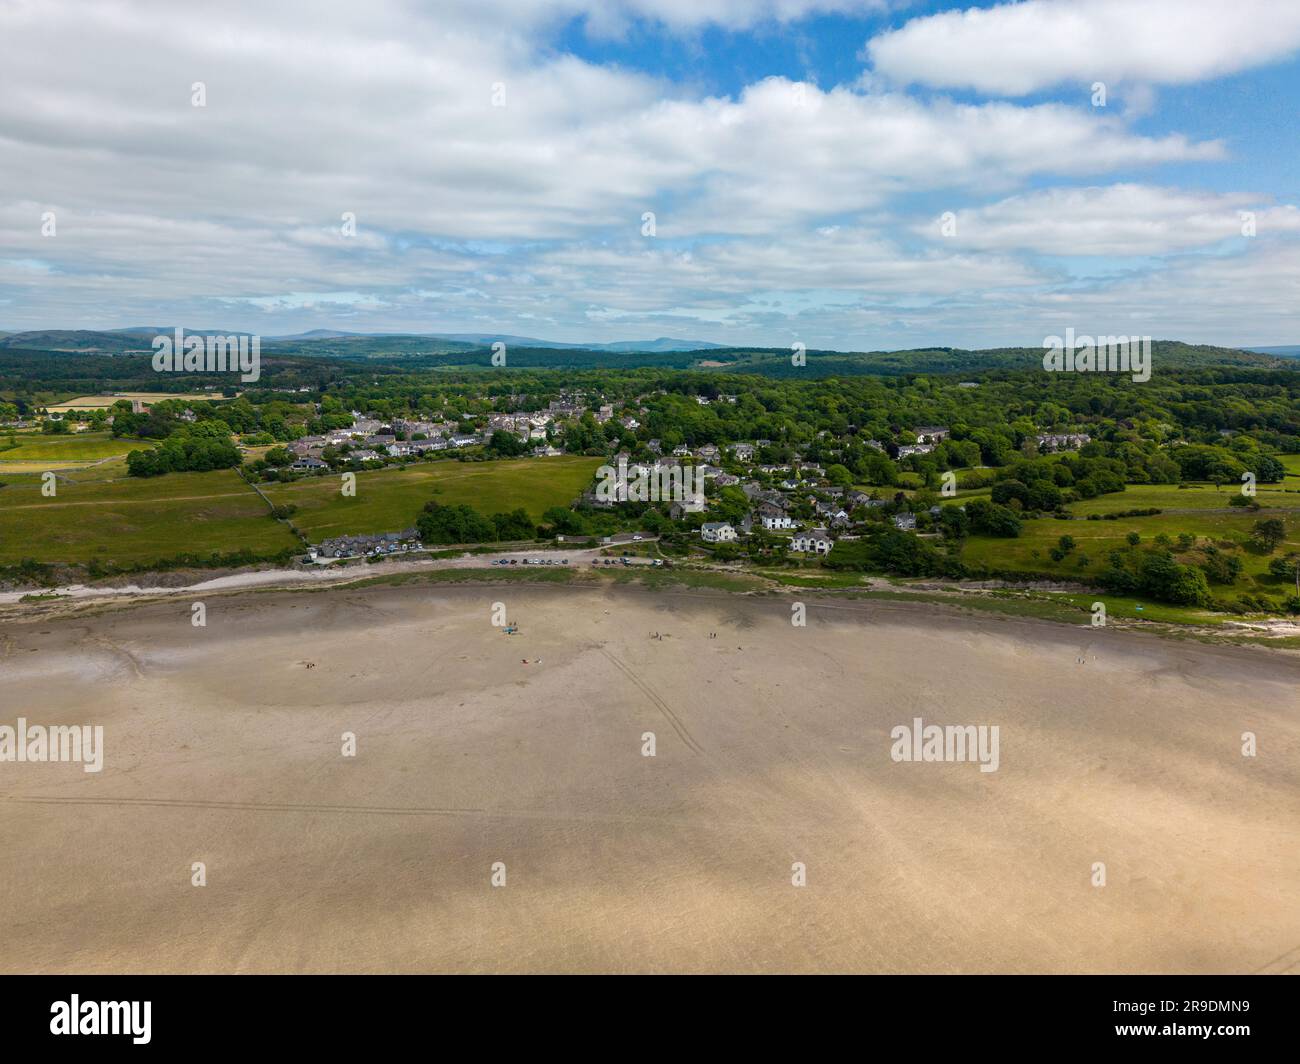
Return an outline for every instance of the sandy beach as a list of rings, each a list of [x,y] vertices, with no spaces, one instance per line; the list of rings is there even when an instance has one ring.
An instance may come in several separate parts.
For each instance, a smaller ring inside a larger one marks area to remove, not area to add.
[[[1,720],[104,727],[103,771],[72,764],[0,763],[0,967],[4,972],[1283,972],[1300,966],[1300,658],[1283,653],[1167,640],[1136,632],[968,616],[918,604],[808,600],[806,627],[791,626],[790,597],[567,587],[416,586],[258,592],[206,596],[206,627],[192,626],[189,598],[0,621]],[[998,726],[1001,760],[993,773],[973,763],[902,763],[891,760],[891,728],[927,723]],[[498,601],[520,632],[508,636],[491,622]],[[1242,756],[1242,733],[1257,736],[1258,756]],[[356,756],[343,756],[344,732],[356,735]],[[191,884],[196,861],[205,866],[206,886]]]

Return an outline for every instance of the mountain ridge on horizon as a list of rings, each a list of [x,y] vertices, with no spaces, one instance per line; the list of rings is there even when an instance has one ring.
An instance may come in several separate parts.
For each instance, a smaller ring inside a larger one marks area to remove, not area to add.
[[[272,343],[335,339],[377,340],[407,338],[441,340],[483,346],[499,341],[511,345],[541,349],[606,351],[628,353],[644,352],[648,353],[727,349],[728,345],[708,341],[663,337],[647,340],[580,343],[553,341],[513,334],[414,332],[366,332],[320,328],[292,334],[262,335],[263,342]],[[111,329],[52,329],[0,331],[0,346],[20,346],[15,341],[32,340],[48,336],[88,339],[92,343],[96,337],[148,337],[173,334],[178,326],[141,326]],[[180,326],[187,335],[261,335],[248,330],[229,330],[210,328],[192,328]]]
[[[431,339],[464,345],[465,349],[488,346],[497,341],[513,346],[539,350],[572,351],[606,351],[616,354],[664,354],[688,351],[778,351],[785,347],[666,337],[583,343],[552,341],[506,333],[393,333],[351,332],[341,329],[309,329],[304,332],[262,336],[265,343],[300,343],[333,339],[382,342],[386,339]],[[0,329],[0,347],[95,352],[106,346],[119,352],[148,351],[148,347],[127,347],[122,338],[171,336],[179,326],[137,325],[119,329]],[[810,347],[806,350],[844,355],[861,354],[900,354],[907,351],[945,350],[978,352],[1029,349],[1038,345],[1000,345],[973,347],[931,344],[907,347],[851,347]],[[1286,358],[1300,358],[1300,345],[1223,345],[1219,343],[1192,343],[1166,340],[1194,347],[1206,347]],[[258,336],[246,329],[193,329],[180,325],[188,336]],[[76,346],[50,346],[72,343]]]
[[[613,364],[744,371],[762,364],[762,372],[780,372],[777,362],[788,362],[788,349],[782,346],[727,345],[662,337],[652,341],[620,341],[589,345],[543,341],[509,334],[355,333],[325,328],[294,334],[263,338],[265,354],[405,364],[477,365],[493,342],[502,341],[520,362],[513,363],[520,368],[571,368],[592,366],[591,356],[608,356]],[[819,355],[820,372],[971,372],[999,367],[1010,360],[1020,364],[1042,349],[1035,344],[980,348],[933,345],[909,348],[841,351],[829,348],[809,348],[807,353]],[[38,350],[71,355],[148,355],[154,335],[173,335],[174,327],[136,327],[108,330],[34,330],[0,333],[0,351]],[[1177,362],[1253,364],[1278,366],[1300,362],[1300,345],[1254,348],[1155,340]],[[184,329],[187,335],[257,335],[236,330]]]

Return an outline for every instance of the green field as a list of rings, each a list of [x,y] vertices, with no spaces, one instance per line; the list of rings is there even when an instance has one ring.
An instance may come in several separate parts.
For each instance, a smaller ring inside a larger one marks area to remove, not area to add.
[[[77,396],[46,406],[50,412],[64,412],[70,410],[89,410],[107,408],[122,400],[141,400],[145,405],[170,400],[181,400],[188,403],[199,402],[220,401],[226,398],[223,393],[215,391],[192,394],[185,394],[165,392],[123,392],[107,395]]]
[[[109,565],[127,566],[190,554],[230,553],[246,549],[265,555],[296,546],[298,542],[283,524],[271,518],[266,504],[232,469],[205,473],[179,473],[156,478],[134,478],[76,483],[58,479],[56,496],[47,499],[40,494],[40,477],[15,478],[0,489],[0,564],[13,564],[27,558],[46,563],[85,563],[95,559]]]
[[[128,477],[125,455],[112,458],[99,460],[88,464],[81,462],[0,462],[0,483],[17,484],[31,482],[39,484],[42,474],[47,471],[58,472],[60,485],[65,482],[81,484],[114,480]]]
[[[1219,491],[1211,484],[1199,484],[1181,488],[1177,485],[1128,485],[1124,492],[1104,495],[1067,506],[1072,514],[1085,517],[1089,514],[1117,512],[1133,509],[1159,508],[1168,512],[1213,510],[1220,509],[1230,513],[1241,512],[1230,506],[1230,500],[1240,494],[1238,485],[1223,485]],[[1255,500],[1263,509],[1300,509],[1300,483],[1285,483],[1277,485],[1258,485]]]
[[[1214,594],[1234,595],[1253,589],[1253,577],[1266,577],[1258,587],[1263,590],[1277,590],[1276,581],[1266,575],[1269,559],[1300,549],[1300,513],[1285,516],[1288,538],[1272,555],[1259,554],[1248,548],[1252,526],[1264,515],[1226,509],[1095,521],[1081,520],[1063,521],[1047,518],[1025,521],[1019,538],[971,536],[963,547],[962,560],[968,563],[983,563],[992,569],[1015,571],[1065,580],[1095,578],[1107,568],[1107,555],[1110,550],[1126,548],[1126,534],[1136,531],[1147,546],[1162,532],[1175,541],[1181,532],[1197,536],[1198,544],[1231,542],[1242,548],[1234,552],[1243,562],[1243,574],[1234,586],[1211,585]],[[1078,546],[1062,562],[1053,562],[1048,553],[1062,535],[1069,534]],[[1105,496],[1112,501],[1107,510],[1127,509],[1129,504],[1115,505],[1113,500],[1126,499],[1128,494]],[[1190,552],[1179,560],[1194,562],[1204,557],[1197,552]],[[1087,565],[1079,567],[1079,557],[1086,556]]]
[[[33,471],[0,476],[0,564],[11,565],[28,558],[44,563],[86,563],[95,559],[107,565],[130,566],[192,554],[204,556],[248,550],[266,556],[299,544],[285,525],[270,518],[266,502],[232,470],[138,478],[123,477],[123,462],[118,459],[58,477],[56,496],[47,499],[40,494],[41,477]],[[549,506],[569,504],[587,485],[599,459],[566,457],[490,463],[443,462],[404,470],[391,469],[358,474],[356,497],[341,496],[339,476],[332,476],[264,487],[271,500],[300,507],[293,520],[313,540],[339,534],[392,531],[411,526],[424,503],[432,499],[448,504],[467,503],[486,514],[523,507],[536,520]]]
[[[480,463],[448,461],[357,473],[355,497],[342,496],[339,475],[314,477],[287,484],[263,484],[263,490],[276,505],[296,505],[293,522],[313,542],[339,535],[396,531],[412,526],[424,504],[432,499],[444,505],[466,504],[486,515],[523,508],[535,522],[548,507],[569,505],[588,485],[602,459],[573,456]]]
[[[6,449],[7,437],[0,436],[0,471],[4,463],[13,462],[29,463],[46,461],[57,462],[93,461],[125,454],[148,445],[138,440],[115,439],[106,432],[55,436],[49,435],[17,437],[18,447]]]

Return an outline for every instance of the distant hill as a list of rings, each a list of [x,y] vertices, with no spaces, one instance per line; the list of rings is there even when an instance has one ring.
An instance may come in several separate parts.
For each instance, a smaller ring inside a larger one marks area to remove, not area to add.
[[[25,349],[83,353],[116,354],[149,350],[149,341],[140,336],[122,332],[85,330],[35,330],[10,333],[0,337],[0,349]]]
[[[306,332],[266,337],[267,340],[282,341],[297,341],[319,339],[334,339],[350,337],[370,337],[380,335],[323,329],[315,329]]]
[[[508,334],[369,334],[320,329],[294,335],[263,339],[263,357],[354,361],[398,370],[432,368],[470,368],[491,366],[491,344],[505,341],[509,367],[525,369],[689,369],[758,374],[773,377],[824,377],[837,375],[976,374],[1041,366],[1042,347],[974,350],[948,347],[866,352],[807,350],[807,366],[793,367],[789,347],[734,347],[669,338],[585,345],[550,342]],[[108,330],[48,330],[0,334],[0,350],[22,350],[101,355],[148,353],[154,335],[171,335],[174,326]],[[1300,346],[1269,348],[1255,351],[1163,340],[1152,342],[1154,367],[1198,368],[1216,366],[1296,369]],[[218,329],[185,329],[193,335],[229,334]]]
[[[1244,350],[1285,358],[1300,358],[1300,345],[1284,345],[1286,346],[1258,347],[1245,348]]]
[[[600,349],[618,352],[640,351],[657,353],[662,352],[712,350],[726,349],[726,345],[703,341],[684,340],[669,338],[659,338],[651,341],[628,341],[616,342],[599,345]]]
[[[0,348],[55,351],[98,354],[119,354],[149,352],[154,337],[158,335],[174,335],[175,326],[139,327],[114,330],[34,330],[0,334]],[[219,329],[186,329],[186,335],[252,335],[239,332],[232,333]]]
[[[152,343],[153,338],[159,335],[173,336],[177,326],[158,326],[154,327],[135,327],[108,331],[111,333],[125,335],[142,339],[148,344]],[[241,330],[233,330],[217,328],[197,328],[183,327],[184,335],[206,336],[253,336],[258,334]]]
[[[634,340],[592,344],[559,342],[508,334],[473,333],[457,334],[429,333],[380,333],[322,329],[313,329],[306,332],[263,337],[264,343],[299,343],[320,340],[350,340],[382,343],[414,339],[444,341],[467,349],[490,345],[500,341],[512,346],[540,349],[659,353],[722,348],[726,346],[710,342],[662,337],[651,340]],[[158,334],[174,334],[176,326],[144,326],[109,330],[41,330],[8,334],[0,332],[0,341],[12,340],[11,346],[52,350],[109,351],[138,348],[137,340],[146,339],[146,345]],[[184,327],[187,335],[246,335],[243,330]]]
[[[652,340],[639,340],[602,343],[572,343],[542,340],[535,338],[506,334],[473,333],[451,334],[432,334],[424,334],[432,338],[476,345],[490,345],[496,342],[503,342],[509,345],[535,349],[576,350],[621,352],[648,352],[653,353],[715,349],[722,349],[725,345],[704,341],[686,340],[662,337]]]
[[[968,374],[975,376],[996,371],[1042,367],[1042,347],[979,350],[936,348],[881,352],[847,352],[808,350],[806,366],[792,366],[790,348],[713,348],[677,351],[619,351],[596,348],[535,348],[507,342],[508,366],[521,369],[691,369],[785,377],[823,377],[839,375]],[[487,345],[466,345],[460,350],[429,352],[426,347],[435,341],[425,340],[404,351],[391,342],[372,340],[330,353],[406,368],[490,367],[491,352]],[[1194,368],[1218,366],[1262,368],[1294,368],[1294,362],[1269,355],[1175,341],[1154,341],[1151,349],[1155,372],[1161,367]],[[295,354],[325,353],[322,344],[303,343],[294,348]]]

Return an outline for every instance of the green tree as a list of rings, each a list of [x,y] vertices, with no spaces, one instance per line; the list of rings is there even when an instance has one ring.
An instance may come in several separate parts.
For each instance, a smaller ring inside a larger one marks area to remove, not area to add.
[[[497,513],[492,515],[490,519],[495,528],[497,539],[503,541],[528,540],[535,538],[536,534],[536,529],[525,511],[521,507],[509,513]]]
[[[417,519],[416,526],[423,542],[434,544],[460,544],[492,542],[497,541],[497,531],[494,523],[467,505],[442,506],[432,501],[427,503]]]
[[[493,433],[487,448],[494,453],[503,457],[516,457],[527,453],[529,448],[527,442],[523,440],[515,433],[498,430]]]
[[[1267,518],[1256,522],[1251,533],[1251,537],[1266,553],[1270,553],[1286,539],[1287,530],[1284,521],[1280,518]]]
[[[1270,574],[1284,580],[1293,580],[1296,588],[1296,594],[1300,597],[1300,553],[1290,552],[1283,558],[1276,558],[1269,562],[1268,570]]]
[[[1021,530],[1021,521],[1010,508],[980,499],[976,499],[967,504],[967,515],[972,533],[1003,537],[1019,537]]]

